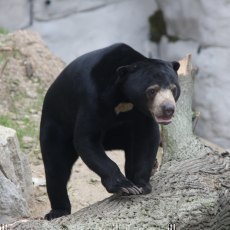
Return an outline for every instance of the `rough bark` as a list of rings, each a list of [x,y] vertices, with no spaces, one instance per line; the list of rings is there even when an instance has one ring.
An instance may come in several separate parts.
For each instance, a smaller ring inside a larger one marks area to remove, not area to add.
[[[39,220],[35,221],[29,221],[25,223],[14,224],[14,229],[104,229],[176,229],[190,229],[215,230],[219,229],[226,230],[230,230],[230,155],[228,152],[218,153],[202,144],[193,134],[192,129],[191,95],[192,85],[192,80],[181,79],[182,93],[178,106],[177,115],[174,120],[175,124],[163,129],[163,142],[167,139],[167,144],[163,143],[165,153],[163,159],[164,163],[161,168],[151,179],[151,183],[153,187],[152,193],[144,196],[126,196],[124,197],[116,195],[88,207],[72,215],[48,222]],[[181,64],[185,71],[182,78],[191,78],[194,74],[189,62],[190,58]]]

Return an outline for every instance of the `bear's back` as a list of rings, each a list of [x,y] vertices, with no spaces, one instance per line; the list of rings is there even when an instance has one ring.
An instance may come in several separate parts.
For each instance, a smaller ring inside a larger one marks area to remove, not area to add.
[[[52,111],[53,116],[59,117],[69,113],[69,107],[75,107],[74,117],[80,104],[86,104],[87,101],[92,100],[97,97],[99,91],[101,95],[103,95],[103,91],[111,88],[117,77],[116,70],[118,67],[131,64],[138,61],[145,59],[145,57],[127,45],[122,43],[118,43],[105,48],[99,49],[85,54],[77,58],[64,69],[49,88],[45,97],[43,108],[46,111]]]

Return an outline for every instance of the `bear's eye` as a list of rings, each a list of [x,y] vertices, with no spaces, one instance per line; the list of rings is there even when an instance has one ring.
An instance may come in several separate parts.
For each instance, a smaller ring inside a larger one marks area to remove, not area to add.
[[[172,85],[170,86],[170,90],[171,90],[174,97],[178,96],[177,95],[177,89],[176,85]]]
[[[160,89],[159,85],[153,85],[155,86],[150,86],[147,90],[147,95],[150,97],[152,97],[156,95],[156,94]]]

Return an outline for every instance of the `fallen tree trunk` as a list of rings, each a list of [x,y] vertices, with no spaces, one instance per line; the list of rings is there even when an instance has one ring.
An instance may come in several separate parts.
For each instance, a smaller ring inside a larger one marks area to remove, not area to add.
[[[164,148],[163,164],[160,171],[155,174],[151,179],[151,183],[153,187],[152,193],[144,196],[120,196],[116,195],[81,210],[71,215],[51,221],[32,220],[25,223],[21,223],[12,225],[13,229],[85,229],[173,229],[193,229],[212,230],[221,229],[230,230],[230,155],[228,152],[218,153],[207,147],[203,144],[193,135],[192,128],[191,103],[191,96],[192,84],[184,83],[183,82],[194,75],[194,71],[191,67],[190,62],[190,57],[181,63],[184,70],[180,76],[180,80],[182,83],[182,93],[178,106],[177,116],[174,120],[175,123],[166,128],[163,128],[163,150]],[[191,79],[187,80],[191,83]]]
[[[159,172],[155,174],[151,181],[153,186],[153,190],[151,194],[144,196],[135,196],[129,197],[113,196],[86,208],[69,216],[51,221],[31,221],[15,226],[15,229],[31,230],[34,229],[91,229],[148,229],[173,229],[174,223],[177,230],[182,229],[192,229],[213,230],[222,229],[229,230],[230,224],[230,173],[229,169],[230,161],[230,157],[229,153],[220,154],[212,153],[199,158],[177,162],[170,166],[166,163]]]

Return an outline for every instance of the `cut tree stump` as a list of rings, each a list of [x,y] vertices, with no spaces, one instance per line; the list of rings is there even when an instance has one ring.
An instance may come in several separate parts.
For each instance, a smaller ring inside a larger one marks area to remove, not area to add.
[[[10,226],[14,229],[21,229],[25,230],[40,229],[106,229],[137,230],[141,229],[184,230],[230,230],[230,154],[227,152],[218,153],[202,143],[193,133],[192,126],[192,114],[191,107],[193,84],[193,78],[196,72],[191,65],[191,57],[190,55],[181,61],[181,67],[179,71],[179,75],[182,91],[181,96],[178,103],[176,116],[171,124],[162,128],[163,144],[163,163],[160,170],[151,179],[151,183],[153,187],[152,193],[144,196],[122,196],[114,195],[102,201],[98,202],[71,215],[48,222],[43,220],[29,220],[23,223],[19,222]]]

